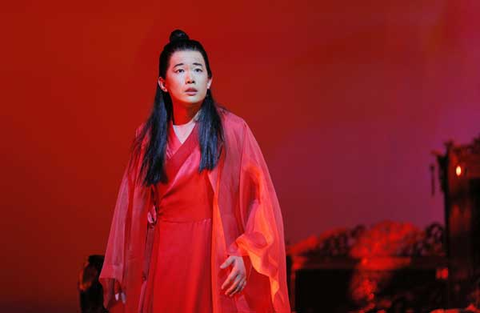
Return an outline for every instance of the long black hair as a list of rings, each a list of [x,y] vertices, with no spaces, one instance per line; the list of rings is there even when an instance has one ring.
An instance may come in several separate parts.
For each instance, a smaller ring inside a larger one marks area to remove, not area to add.
[[[144,156],[140,170],[140,175],[143,175],[143,185],[147,186],[168,181],[164,168],[165,160],[165,154],[168,137],[168,123],[173,117],[173,109],[172,100],[170,96],[167,92],[163,92],[157,83],[156,92],[152,112],[142,129],[133,142],[132,152],[135,156],[131,159],[136,159],[140,156],[145,136],[149,134],[149,139],[146,143]],[[201,110],[198,121],[199,130],[198,134],[201,154],[201,159],[199,167],[200,172],[205,169],[212,170],[217,164],[223,147],[224,139],[224,133],[218,109],[227,110],[215,102],[211,90],[208,88],[206,96],[201,106]],[[166,78],[166,74],[172,54],[177,51],[197,51],[201,53],[204,59],[209,79],[212,77],[212,73],[207,54],[200,42],[190,39],[186,33],[177,29],[171,33],[169,43],[164,46],[159,58],[159,77]]]

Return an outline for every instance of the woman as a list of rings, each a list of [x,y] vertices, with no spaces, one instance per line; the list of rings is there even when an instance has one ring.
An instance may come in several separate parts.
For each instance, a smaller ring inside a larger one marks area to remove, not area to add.
[[[181,30],[175,30],[160,55],[157,88],[153,110],[148,120],[137,129],[131,159],[123,177],[115,209],[100,280],[104,288],[104,303],[107,308],[120,308],[127,313],[194,312],[290,312],[286,282],[285,253],[282,216],[271,178],[259,147],[251,131],[244,120],[216,104],[211,93],[212,73],[206,52],[198,41],[192,40]]]

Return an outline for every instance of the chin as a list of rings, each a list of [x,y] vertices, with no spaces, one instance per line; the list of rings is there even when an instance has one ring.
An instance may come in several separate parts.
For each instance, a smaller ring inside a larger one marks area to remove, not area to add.
[[[185,99],[186,104],[187,103],[190,103],[191,105],[199,103],[202,103],[205,98],[206,97],[192,97]]]
[[[200,98],[198,99],[188,99],[184,101],[183,102],[184,106],[189,107],[193,107],[197,105],[201,105],[203,102],[204,98]]]

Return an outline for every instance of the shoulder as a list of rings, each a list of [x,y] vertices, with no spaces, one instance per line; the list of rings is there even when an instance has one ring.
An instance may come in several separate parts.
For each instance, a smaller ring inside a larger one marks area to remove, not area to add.
[[[224,134],[225,138],[225,142],[228,150],[233,151],[243,151],[246,145],[250,145],[254,142],[256,146],[256,140],[253,134],[251,129],[246,121],[241,117],[227,110],[220,113],[222,117]]]
[[[246,131],[250,128],[249,127],[246,121],[241,117],[235,114],[227,109],[223,107],[218,107],[218,110],[220,115],[222,119],[224,130],[227,132],[233,133],[238,136],[244,136]]]

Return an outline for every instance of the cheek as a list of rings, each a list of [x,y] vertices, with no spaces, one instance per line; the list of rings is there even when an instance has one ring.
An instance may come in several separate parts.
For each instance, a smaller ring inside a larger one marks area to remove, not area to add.
[[[178,73],[171,72],[167,72],[166,78],[166,82],[172,85],[173,84],[178,84],[178,82],[179,80],[182,75]]]
[[[180,85],[181,85],[178,79],[170,79],[168,82],[168,83],[170,87],[170,89],[175,90],[179,89]]]

